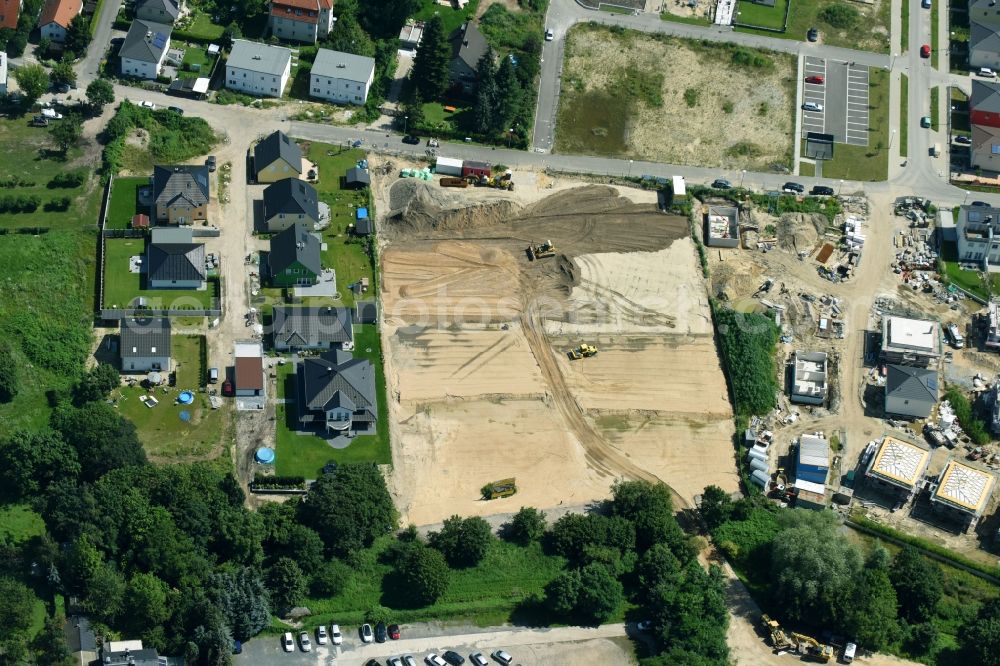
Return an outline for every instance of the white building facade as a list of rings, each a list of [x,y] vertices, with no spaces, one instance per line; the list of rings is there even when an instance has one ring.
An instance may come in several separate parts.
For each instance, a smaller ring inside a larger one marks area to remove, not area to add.
[[[373,58],[333,51],[326,49],[319,49],[310,74],[310,96],[332,102],[365,105],[374,77],[375,62]]]
[[[233,47],[226,65],[226,89],[257,96],[280,98],[290,78],[291,51],[286,48],[242,40],[234,40]]]

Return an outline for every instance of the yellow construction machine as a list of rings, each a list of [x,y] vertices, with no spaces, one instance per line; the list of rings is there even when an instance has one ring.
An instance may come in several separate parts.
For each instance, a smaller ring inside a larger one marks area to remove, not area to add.
[[[598,349],[594,346],[583,343],[575,349],[570,350],[569,355],[572,360],[578,360],[583,358],[595,356],[598,352]]]
[[[527,250],[529,257],[532,260],[555,256],[556,250],[550,239],[543,243],[529,246]]]
[[[782,652],[780,651],[794,650],[796,646],[785,632],[777,621],[770,618],[767,614],[761,616],[761,623],[765,631],[769,636],[771,644],[775,651]]]
[[[822,663],[829,663],[833,658],[834,654],[834,650],[832,646],[821,643],[811,636],[796,633],[792,632],[792,639],[798,644],[798,653],[803,655],[805,658]]]

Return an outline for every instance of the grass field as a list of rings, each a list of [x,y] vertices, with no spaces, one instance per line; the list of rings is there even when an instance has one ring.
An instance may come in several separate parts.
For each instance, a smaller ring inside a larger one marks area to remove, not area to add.
[[[809,177],[815,176],[815,164],[812,163],[800,162],[799,169],[799,175]]]
[[[440,5],[433,0],[419,0],[419,10],[412,17],[418,21],[425,21],[436,15],[440,15],[444,25],[446,35],[450,35],[453,31],[457,29],[468,19],[475,17],[480,0],[471,0],[462,11]]]
[[[931,40],[930,45],[932,50],[931,55],[931,65],[935,70],[938,66],[939,50],[939,33],[938,29],[939,11],[939,2],[934,1],[930,11],[930,24]]]
[[[838,0],[817,0],[813,2],[793,1],[789,15],[787,30],[781,33],[738,26],[737,31],[746,32],[772,37],[804,41],[810,28],[815,27],[820,30],[822,44],[883,53],[889,53],[889,22],[891,10],[891,2],[880,2],[877,13],[870,6]],[[825,9],[833,5],[847,5],[857,10],[859,16],[849,27],[835,28],[821,18]],[[740,3],[739,9],[743,10],[748,4]]]
[[[869,74],[869,146],[856,146],[837,143],[834,150],[834,159],[823,163],[823,177],[849,180],[870,181],[886,180],[888,173],[889,122],[891,109],[889,107],[889,74],[886,70],[871,68]]]
[[[193,20],[190,25],[182,28],[182,32],[197,38],[209,40],[214,40],[218,39],[223,35],[225,28],[212,22],[212,17],[205,12],[198,9],[193,10]]]
[[[940,87],[936,86],[930,90],[930,110],[929,114],[931,119],[931,129],[934,131],[938,131],[939,125],[939,103]]]
[[[145,280],[143,274],[129,272],[129,258],[136,255],[144,256],[145,248],[145,239],[105,239],[105,276],[104,307],[126,307],[135,297],[142,296],[148,298],[151,307],[166,307],[182,309],[201,309],[211,307],[212,298],[216,296],[215,281],[209,279],[207,288],[203,290],[182,290],[148,289],[144,288]]]
[[[736,21],[737,23],[781,30],[784,26],[784,17],[788,0],[776,0],[773,7],[766,6],[744,1],[739,2],[736,8]]]
[[[295,405],[291,404],[278,404],[276,419],[276,473],[280,475],[303,476],[310,479],[317,477],[323,465],[332,460],[339,463],[360,462],[374,462],[378,464],[389,464],[391,460],[384,368],[381,358],[381,346],[376,325],[355,325],[355,358],[366,358],[375,366],[378,409],[377,435],[358,436],[346,449],[333,449],[322,438],[297,432]],[[290,365],[279,367],[277,380],[283,384],[278,389],[279,398],[293,398],[295,393],[295,376]]]
[[[178,72],[178,78],[185,79],[203,77],[207,76],[211,71],[214,62],[214,58],[208,55],[206,48],[193,45],[186,46],[181,68]]]
[[[140,206],[138,199],[138,189],[142,186],[149,184],[149,177],[124,177],[115,179],[112,188],[111,198],[109,203],[106,229],[129,229],[131,217],[138,213],[150,214],[149,208]]]
[[[701,17],[700,16],[696,17],[682,16],[664,10],[660,15],[661,20],[672,22],[682,23],[694,25],[706,26],[711,25],[711,21],[707,18]]]
[[[351,562],[353,572],[340,594],[329,598],[306,598],[302,603],[311,609],[310,624],[337,622],[348,627],[349,632],[363,621],[365,612],[380,605],[393,609],[393,622],[462,620],[485,626],[508,623],[519,604],[541,593],[545,585],[563,569],[564,561],[561,557],[546,555],[538,543],[523,547],[497,540],[491,546],[484,560],[477,567],[451,571],[448,588],[441,600],[425,608],[411,610],[402,608],[395,591],[398,587],[392,575],[392,566],[379,560],[393,540],[387,537],[379,541],[370,549],[356,553]],[[276,632],[288,630],[284,624],[273,623],[272,630]]]
[[[45,527],[42,517],[26,505],[19,504],[0,505],[0,542],[8,541],[15,544],[26,540],[34,536],[39,536],[45,533]]]
[[[150,392],[139,386],[131,387],[123,386],[113,394],[120,413],[134,423],[147,454],[154,460],[165,461],[205,457],[219,444],[221,435],[227,426],[229,411],[227,407],[212,411],[207,394],[198,392],[199,388],[204,385],[207,369],[202,366],[202,346],[206,343],[203,335],[176,335],[171,336],[171,355],[176,378],[175,386]],[[190,405],[179,405],[176,401],[178,393],[184,390],[195,391],[195,401]],[[150,409],[138,397],[147,394],[154,396],[160,403]],[[182,411],[189,412],[190,420],[186,422],[179,417]]]
[[[900,107],[899,125],[900,129],[900,141],[899,148],[901,157],[906,157],[908,153],[908,76],[902,73],[901,77],[900,94],[901,98]]]
[[[949,106],[951,117],[951,132],[955,135],[971,136],[971,128],[969,116],[969,98],[966,94],[956,87],[951,87],[951,102]]]
[[[900,53],[908,51],[908,37],[909,15],[909,2],[902,2],[901,19],[901,46]]]

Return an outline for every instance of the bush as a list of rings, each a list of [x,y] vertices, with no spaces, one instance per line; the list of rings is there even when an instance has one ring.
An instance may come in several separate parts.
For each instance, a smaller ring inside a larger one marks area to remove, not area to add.
[[[73,188],[81,186],[86,180],[87,176],[85,171],[80,170],[76,171],[59,173],[51,179],[46,186],[51,189],[60,188]]]
[[[714,316],[722,355],[730,385],[737,416],[762,415],[774,408],[778,386],[774,363],[775,346],[778,339],[778,329],[772,319],[763,315],[738,313],[732,310],[719,308],[713,303]]]
[[[253,481],[250,485],[251,490],[270,489],[305,489],[305,478],[300,476],[255,476]]]
[[[733,65],[750,69],[766,70],[770,70],[774,68],[774,61],[767,56],[759,52],[741,48],[735,48],[732,53],[731,60]]]
[[[971,404],[964,394],[955,387],[949,387],[944,396],[951,404],[961,427],[977,445],[984,445],[990,443],[990,436],[983,421],[976,417]]]
[[[819,18],[834,28],[845,29],[852,27],[858,20],[860,16],[858,11],[854,7],[844,4],[832,4],[822,9],[819,13]]]
[[[683,95],[686,105],[690,108],[696,107],[698,105],[699,97],[699,91],[695,88],[688,88],[684,91]]]

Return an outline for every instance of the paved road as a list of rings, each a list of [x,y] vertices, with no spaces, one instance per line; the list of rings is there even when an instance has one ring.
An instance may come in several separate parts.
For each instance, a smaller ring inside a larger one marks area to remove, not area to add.
[[[89,82],[98,76],[101,59],[103,58],[111,39],[112,27],[121,5],[119,0],[107,0],[102,4],[101,14],[97,19],[97,27],[86,55],[77,65],[78,88],[84,90]]]

